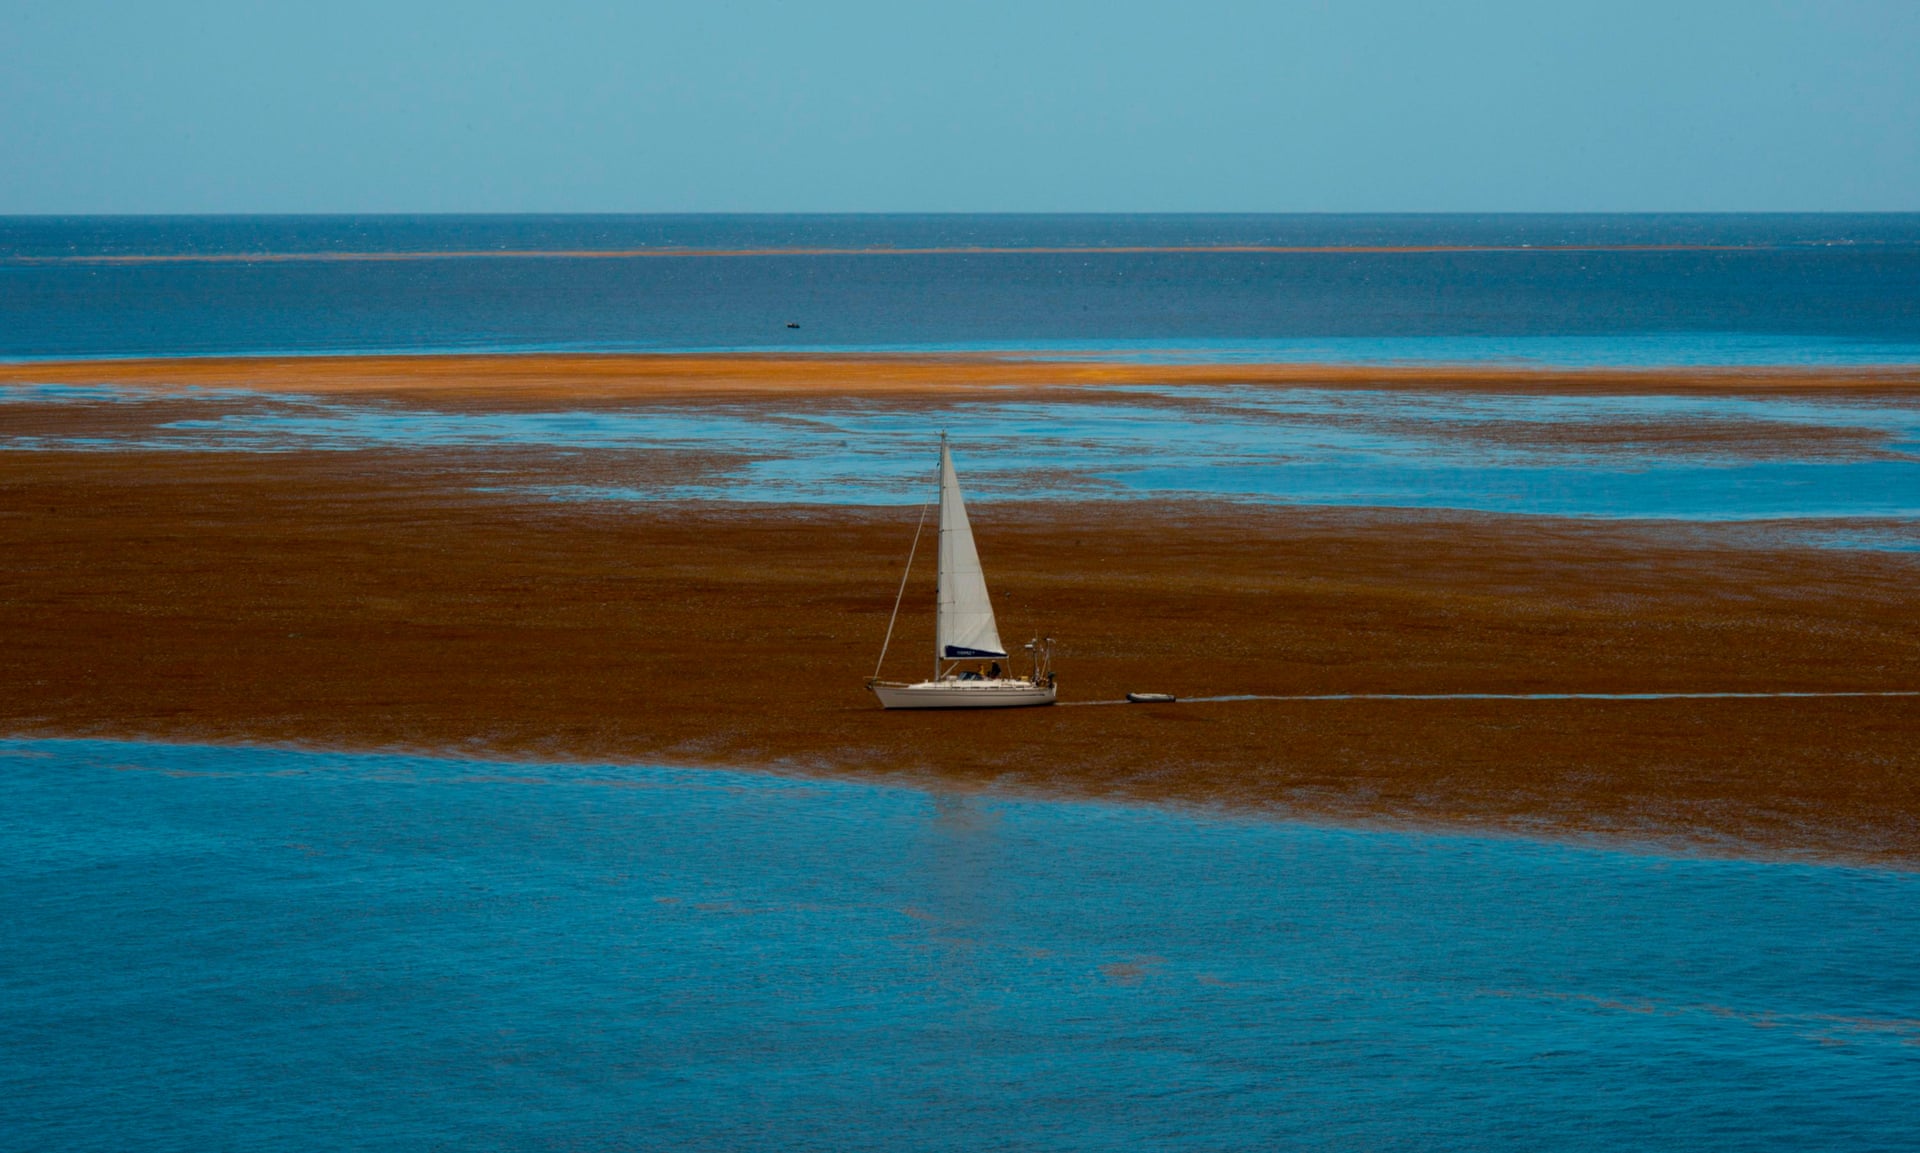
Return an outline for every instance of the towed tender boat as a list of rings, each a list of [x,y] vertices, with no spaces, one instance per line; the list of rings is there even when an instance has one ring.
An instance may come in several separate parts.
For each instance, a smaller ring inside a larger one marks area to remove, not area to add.
[[[1036,640],[1023,646],[1032,664],[1026,677],[1002,676],[1000,662],[1010,658],[997,633],[997,626],[945,434],[941,436],[938,481],[938,576],[936,596],[936,648],[932,679],[915,683],[881,681],[878,666],[867,686],[887,709],[994,708],[1047,705],[1055,702],[1056,684],[1051,667],[1052,639]],[[879,659],[883,664],[925,519],[924,506]]]

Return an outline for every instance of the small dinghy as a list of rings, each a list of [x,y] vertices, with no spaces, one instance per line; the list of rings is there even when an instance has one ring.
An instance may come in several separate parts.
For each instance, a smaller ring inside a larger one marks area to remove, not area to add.
[[[875,676],[866,683],[885,709],[992,708],[1051,705],[1056,697],[1055,678],[1050,668],[1052,641],[1035,639],[1024,647],[1032,662],[1028,677],[1001,676],[1000,662],[1009,656],[998,635],[997,626],[946,437],[942,433],[939,463],[939,551],[936,599],[936,648],[932,679],[916,683],[881,681],[879,677],[908,578],[904,573]],[[918,528],[908,558],[909,574],[920,533]]]
[[[1126,699],[1131,703],[1175,703],[1177,699],[1175,695],[1170,693],[1148,692],[1128,692]]]

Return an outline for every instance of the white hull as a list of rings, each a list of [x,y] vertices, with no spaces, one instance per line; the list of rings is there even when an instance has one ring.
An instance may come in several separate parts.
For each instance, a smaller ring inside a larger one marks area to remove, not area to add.
[[[996,680],[952,680],[930,681],[915,684],[873,682],[869,686],[885,709],[1003,708],[1049,705],[1055,702],[1056,688],[1049,684],[1037,685],[1025,680],[1000,679]]]

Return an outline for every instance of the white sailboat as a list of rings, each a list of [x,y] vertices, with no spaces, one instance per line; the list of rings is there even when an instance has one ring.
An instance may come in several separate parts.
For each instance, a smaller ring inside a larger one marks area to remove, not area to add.
[[[999,676],[999,662],[1010,657],[1001,641],[950,452],[943,433],[939,461],[939,528],[936,644],[932,679],[916,683],[880,681],[878,667],[868,686],[885,708],[1000,708],[1054,704],[1056,682],[1050,668],[1051,638],[1024,646],[1033,663],[1027,677]],[[905,573],[881,654],[882,665],[906,585]],[[918,529],[908,559],[909,573],[919,537]],[[986,671],[962,666],[992,663]]]

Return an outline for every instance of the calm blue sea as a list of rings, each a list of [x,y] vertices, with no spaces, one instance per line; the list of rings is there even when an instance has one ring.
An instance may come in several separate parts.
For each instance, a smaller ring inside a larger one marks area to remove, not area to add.
[[[1920,214],[1765,216],[1021,216],[0,218],[0,358],[302,352],[484,350],[1035,350],[1067,355],[1350,362],[1526,360],[1570,364],[1920,363]],[[1508,251],[1401,253],[1224,253],[1099,251],[1192,246],[1500,246]],[[759,250],[767,255],[533,259],[472,253]],[[1010,249],[885,255],[795,253],[819,249]],[[389,260],[264,261],[241,256],[388,254]],[[185,257],[221,260],[102,262],[101,257]],[[1604,251],[1604,246],[1676,246],[1683,250]]]
[[[94,742],[0,740],[0,1150],[121,1149],[1914,1149],[1920,1085],[1920,883],[1913,874],[1242,820],[1201,813],[997,798],[760,775]],[[1859,217],[895,217],[0,219],[0,358],[452,350],[1023,350],[1144,360],[1529,361],[1563,364],[1920,364],[1920,215]],[[27,383],[0,389],[0,449],[344,450],[404,446],[682,453],[722,462],[653,488],[561,484],[551,498],[876,503],[924,500],[933,420],[959,438],[973,492],[986,499],[1164,496],[1679,520],[1806,520],[1849,547],[1913,548],[1920,513],[1920,415],[1910,398],[1482,396],[1315,389],[1117,389],[1095,401],[978,400],[910,414],[845,400],[787,413],[652,405],[464,413],[241,391],[113,432],[8,427],[8,404],[154,404],[135,389]],[[1261,253],[1115,252],[1199,245],[1468,247],[1479,251]],[[533,250],[682,252],[618,257],[471,255]],[[997,251],[803,254],[873,248]]]
[[[1920,876],[1853,868],[1709,859],[1525,841],[1335,829],[1099,804],[1053,803],[758,775],[112,743],[0,740],[0,1149],[429,1149],[1914,1149],[1920,1085]]]

